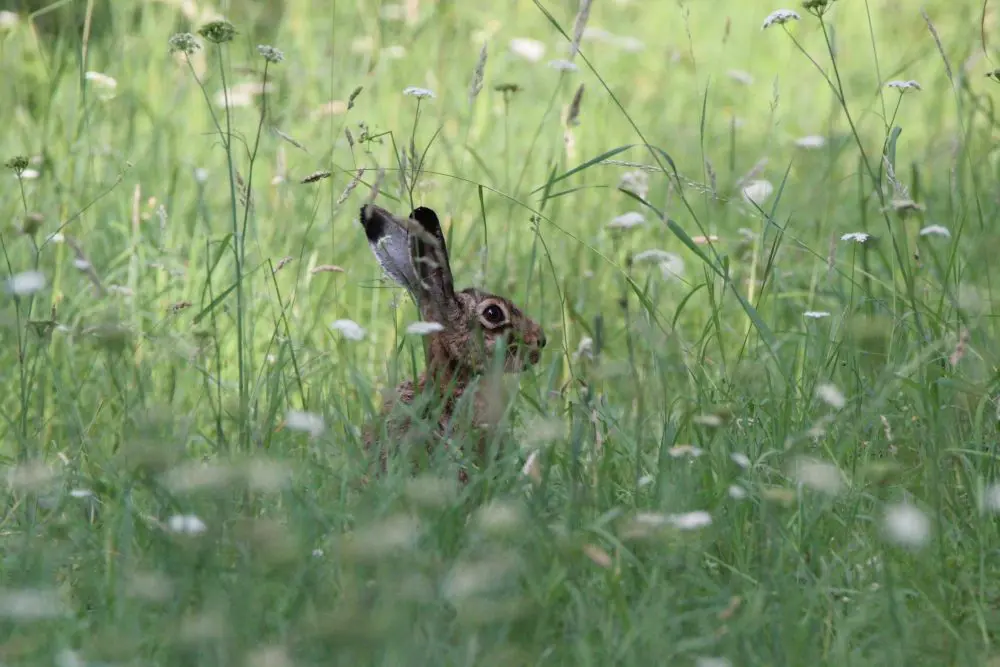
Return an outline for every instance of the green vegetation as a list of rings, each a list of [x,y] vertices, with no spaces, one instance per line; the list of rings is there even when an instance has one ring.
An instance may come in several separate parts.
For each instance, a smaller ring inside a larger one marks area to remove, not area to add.
[[[201,2],[90,3],[78,1],[0,14],[2,161],[0,236],[7,289],[0,297],[0,428],[7,500],[0,525],[0,663],[30,665],[736,665],[995,665],[1000,658],[1000,488],[997,481],[1000,332],[994,319],[997,198],[997,7],[980,1],[796,0],[788,23],[759,1],[594,2],[574,68],[564,64],[578,26],[576,1],[242,2],[223,25]],[[537,368],[509,381],[513,401],[492,444],[504,446],[501,460],[459,487],[453,462],[434,456],[416,475],[400,456],[375,480],[360,435],[390,387],[421,369],[423,339],[405,331],[419,316],[403,292],[383,282],[356,216],[375,188],[381,205],[401,215],[420,203],[440,213],[457,282],[509,296],[545,328],[549,343]]]

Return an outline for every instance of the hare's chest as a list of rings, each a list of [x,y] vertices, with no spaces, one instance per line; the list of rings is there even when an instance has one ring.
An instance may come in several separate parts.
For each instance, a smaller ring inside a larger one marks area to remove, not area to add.
[[[454,393],[441,419],[441,426],[451,431],[467,426],[475,430],[494,429],[502,424],[517,393],[517,383],[508,381],[508,375],[507,376],[481,377],[475,382]]]

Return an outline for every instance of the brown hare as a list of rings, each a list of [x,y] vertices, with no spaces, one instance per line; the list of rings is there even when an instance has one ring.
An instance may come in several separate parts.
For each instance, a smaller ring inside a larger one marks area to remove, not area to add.
[[[539,362],[546,339],[543,329],[508,299],[472,288],[457,291],[454,286],[445,239],[437,215],[430,208],[418,207],[404,220],[373,204],[361,208],[360,219],[373,254],[387,275],[407,290],[416,303],[422,321],[440,324],[440,330],[430,333],[425,340],[425,369],[416,381],[404,381],[383,401],[382,412],[388,419],[386,432],[388,441],[380,446],[379,469],[384,473],[387,463],[387,445],[393,448],[415,431],[421,430],[429,437],[428,454],[437,448],[448,449],[447,439],[457,424],[452,421],[461,398],[471,388],[472,434],[455,434],[458,441],[475,443],[477,464],[486,464],[487,433],[500,414],[497,374],[488,372],[502,363],[502,372],[517,373]],[[379,438],[372,424],[364,433],[365,446],[369,451]],[[410,417],[422,418],[430,423],[430,429],[416,429]],[[463,464],[458,472],[461,483],[468,482],[468,468]],[[404,414],[390,414],[399,406]],[[431,399],[417,402],[418,396]],[[453,455],[471,452],[451,451]]]

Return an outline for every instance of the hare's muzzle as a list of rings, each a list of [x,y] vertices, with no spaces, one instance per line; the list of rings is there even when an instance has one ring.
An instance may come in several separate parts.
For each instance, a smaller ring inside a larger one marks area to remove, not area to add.
[[[527,352],[527,358],[531,365],[539,363],[541,356],[541,349],[545,347],[547,341],[544,333],[539,327],[537,330],[525,336],[524,341],[524,347]]]

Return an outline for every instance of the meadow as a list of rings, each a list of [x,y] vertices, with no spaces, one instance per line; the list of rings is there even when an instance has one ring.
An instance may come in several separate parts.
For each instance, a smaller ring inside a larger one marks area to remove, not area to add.
[[[80,1],[0,11],[0,163],[0,233],[5,289],[0,298],[0,405],[5,506],[0,524],[0,663],[14,665],[611,665],[963,665],[1000,665],[1000,487],[997,444],[1000,410],[993,253],[999,252],[995,97],[1000,93],[999,9],[987,0],[793,0],[785,10],[756,0],[597,0],[583,16],[578,0],[285,2]],[[419,204],[439,212],[457,282],[508,296],[545,329],[548,344],[537,367],[505,378],[509,399],[492,443],[503,456],[458,485],[452,460],[430,456],[415,473],[401,455],[376,479],[361,439],[388,389],[422,369],[424,339],[410,328],[420,317],[406,293],[385,280],[367,245],[357,212],[370,200],[402,216]]]

